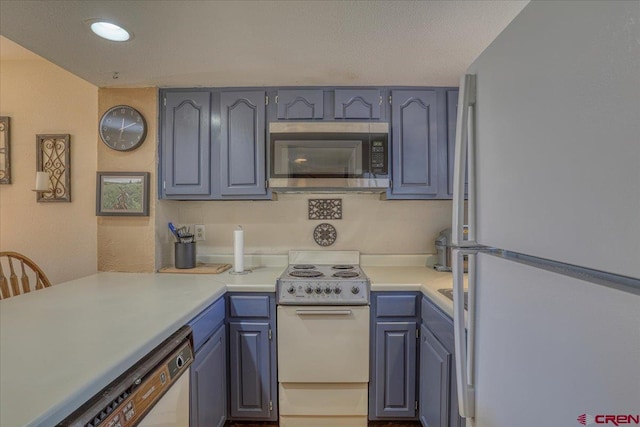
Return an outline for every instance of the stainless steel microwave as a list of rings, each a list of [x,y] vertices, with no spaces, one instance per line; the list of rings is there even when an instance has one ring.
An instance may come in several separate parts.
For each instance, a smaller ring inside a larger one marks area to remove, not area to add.
[[[269,126],[270,152],[269,177],[269,187],[274,190],[295,191],[340,191],[345,190],[378,191],[385,190],[389,185],[388,165],[389,161],[389,123],[371,122],[271,122]]]

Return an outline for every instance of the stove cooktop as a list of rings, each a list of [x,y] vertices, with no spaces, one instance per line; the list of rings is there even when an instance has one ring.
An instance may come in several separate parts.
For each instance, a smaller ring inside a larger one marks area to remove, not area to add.
[[[369,304],[370,281],[358,265],[350,264],[335,264],[331,265],[315,264],[291,264],[277,281],[277,292],[278,304],[285,305],[365,305]]]

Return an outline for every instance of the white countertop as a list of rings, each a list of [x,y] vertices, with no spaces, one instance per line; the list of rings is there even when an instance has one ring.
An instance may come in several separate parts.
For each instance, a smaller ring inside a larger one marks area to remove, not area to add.
[[[275,291],[275,278],[282,272],[282,268],[255,268],[253,273],[241,276],[224,273],[218,275],[172,274],[100,273],[35,292],[0,301],[0,426],[9,427],[55,425],[221,296],[227,291]]]
[[[440,289],[449,288],[453,288],[453,277],[451,273],[447,272],[440,272],[428,267],[407,266],[405,267],[377,267],[367,266],[362,268],[371,281],[371,291],[420,291],[430,299],[441,309],[452,318],[453,316],[453,302],[437,291]],[[466,274],[465,276],[465,286],[466,284]]]
[[[274,292],[276,280],[285,268],[281,266],[253,267],[251,274],[235,275],[224,272],[218,275],[174,274],[100,273],[28,294],[0,301],[0,427],[55,425],[226,292]],[[373,291],[387,291],[420,290],[448,314],[452,315],[452,303],[436,290],[452,286],[451,274],[437,272],[427,267],[382,267],[364,266],[364,271],[371,278]]]

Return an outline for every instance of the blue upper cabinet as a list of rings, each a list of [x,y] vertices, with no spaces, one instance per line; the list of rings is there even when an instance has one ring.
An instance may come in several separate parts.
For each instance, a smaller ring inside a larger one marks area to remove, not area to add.
[[[451,197],[453,194],[453,182],[454,160],[455,150],[456,128],[457,120],[458,90],[456,89],[446,90],[446,104],[447,126],[447,135],[446,139],[447,155],[447,195]],[[465,195],[467,194],[468,178],[467,174],[465,174]]]
[[[263,196],[267,195],[266,186],[266,156],[265,137],[266,95],[265,91],[228,91],[220,94],[220,192],[222,196]]]
[[[276,99],[277,107],[277,119],[282,120],[293,120],[298,119],[303,120],[322,119],[324,115],[323,104],[323,89],[301,90],[278,90]]]
[[[389,198],[436,198],[438,194],[438,131],[437,126],[438,110],[436,89],[432,90],[392,90],[391,95],[392,104],[391,109],[392,157],[392,187],[389,194]]]
[[[448,90],[446,93],[447,129],[447,165],[448,169],[447,180],[447,194],[453,196],[453,177],[454,163],[455,147],[456,127],[458,96],[458,90]]]
[[[161,146],[162,166],[163,171],[160,194],[168,198],[175,196],[209,196],[211,192],[211,159],[210,155],[211,145],[211,91],[194,92],[189,90],[184,92],[169,92],[164,94],[162,109],[162,122],[163,126]]]
[[[378,89],[336,89],[334,96],[334,114],[336,119],[350,119],[373,120],[378,120],[381,118],[382,102],[382,92]]]

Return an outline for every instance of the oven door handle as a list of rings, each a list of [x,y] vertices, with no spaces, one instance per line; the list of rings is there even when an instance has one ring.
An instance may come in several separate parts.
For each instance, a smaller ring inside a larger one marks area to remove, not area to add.
[[[352,314],[352,310],[319,310],[296,310],[296,314],[301,316],[310,315],[322,315],[343,316],[347,316]]]

